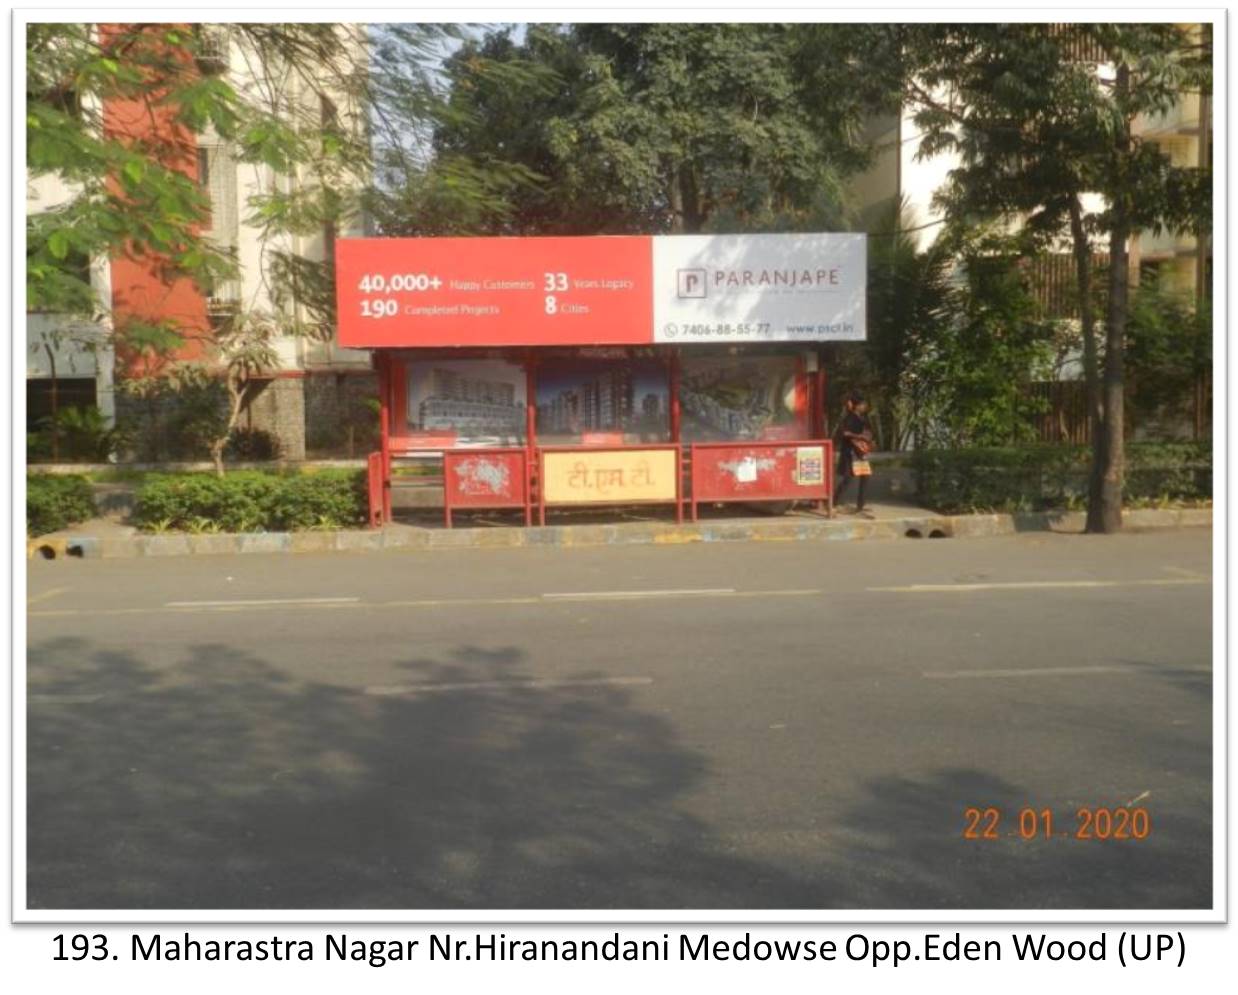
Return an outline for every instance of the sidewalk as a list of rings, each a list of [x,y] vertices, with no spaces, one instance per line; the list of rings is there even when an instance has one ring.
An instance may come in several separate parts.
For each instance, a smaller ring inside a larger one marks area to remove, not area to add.
[[[523,527],[515,516],[480,515],[470,520],[461,515],[457,528],[445,529],[440,519],[390,524],[384,529],[233,534],[139,534],[132,528],[104,518],[84,523],[67,530],[27,541],[27,556],[99,558],[252,553],[359,552],[389,549],[508,548],[534,545],[572,547],[627,544],[674,544],[745,541],[842,541],[875,539],[976,538],[1032,531],[1082,532],[1085,519],[1083,512],[1049,512],[1014,514],[940,515],[914,506],[885,503],[870,506],[871,518],[842,513],[831,519],[810,509],[796,509],[783,516],[736,515],[734,507],[704,512],[699,522],[676,524],[666,512],[621,510],[589,513],[591,519],[557,512],[546,527]],[[1212,526],[1212,508],[1128,510],[1123,517],[1126,529],[1133,530]]]

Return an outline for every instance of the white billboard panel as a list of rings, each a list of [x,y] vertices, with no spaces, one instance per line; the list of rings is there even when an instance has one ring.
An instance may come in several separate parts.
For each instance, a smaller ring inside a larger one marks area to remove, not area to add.
[[[859,341],[865,339],[866,235],[813,233],[803,234],[705,235],[659,236],[653,239],[654,341],[663,343]]]

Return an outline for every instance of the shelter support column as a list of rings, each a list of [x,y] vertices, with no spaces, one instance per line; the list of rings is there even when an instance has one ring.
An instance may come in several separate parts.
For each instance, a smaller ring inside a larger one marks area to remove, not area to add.
[[[380,428],[382,467],[382,490],[383,520],[384,524],[391,520],[392,501],[391,496],[391,455],[390,440],[391,418],[391,389],[392,383],[390,353],[384,349],[377,352],[380,411]]]

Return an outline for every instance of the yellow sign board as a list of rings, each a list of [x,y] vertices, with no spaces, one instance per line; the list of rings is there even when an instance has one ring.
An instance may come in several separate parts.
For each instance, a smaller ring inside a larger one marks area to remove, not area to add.
[[[558,452],[543,452],[543,492],[545,504],[616,504],[646,502],[675,502],[677,497],[678,452],[667,449],[627,449],[613,450]]]

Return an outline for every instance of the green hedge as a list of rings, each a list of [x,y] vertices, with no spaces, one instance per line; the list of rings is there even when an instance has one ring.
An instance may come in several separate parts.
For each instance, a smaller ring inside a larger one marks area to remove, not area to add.
[[[323,470],[311,472],[277,474],[258,471],[232,471],[222,478],[209,474],[152,475],[138,488],[135,498],[134,522],[145,531],[236,532],[284,531],[343,528],[364,525],[368,515],[365,471]]]
[[[917,451],[913,459],[919,501],[942,513],[1004,511],[1030,511],[1081,507],[1085,504],[1091,452],[1088,447],[1060,446]],[[1207,441],[1196,443],[1131,443],[1126,446],[1125,503],[1133,506],[1153,504],[1192,503],[1210,500],[1212,491],[1211,444]]]
[[[72,524],[92,518],[96,513],[92,486],[86,477],[79,475],[27,474],[26,514],[27,534],[32,537],[60,530]]]

